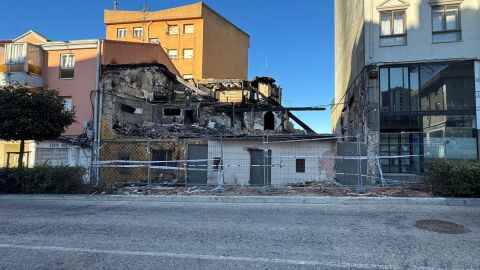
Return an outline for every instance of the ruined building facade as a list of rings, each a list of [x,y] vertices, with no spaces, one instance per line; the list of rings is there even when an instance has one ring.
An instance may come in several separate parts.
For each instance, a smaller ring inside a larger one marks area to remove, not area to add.
[[[289,115],[286,108],[281,105],[281,88],[277,86],[272,78],[264,77],[258,77],[251,80],[228,79],[222,80],[202,80],[196,86],[186,82],[174,75],[161,64],[144,64],[140,65],[106,65],[102,67],[100,86],[100,91],[103,95],[102,110],[103,125],[108,127],[111,132],[111,138],[116,137],[165,138],[194,137],[228,135],[257,135],[265,132],[283,134],[298,132],[289,121]]]

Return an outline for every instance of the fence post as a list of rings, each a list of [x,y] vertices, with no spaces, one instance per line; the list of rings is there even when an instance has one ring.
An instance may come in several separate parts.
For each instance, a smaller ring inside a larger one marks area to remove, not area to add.
[[[361,155],[361,148],[360,139],[360,135],[359,133],[356,137],[357,141],[357,151],[358,161],[357,159],[358,170],[357,187],[356,192],[359,193],[363,193],[365,192],[363,184],[362,173],[362,167],[361,162],[362,160],[360,159]]]
[[[147,161],[148,159],[147,168],[147,175],[148,185],[151,185],[151,169],[150,165],[151,159],[151,148],[150,141],[148,138],[147,143]]]
[[[272,168],[268,168],[267,169],[269,158],[269,148],[268,141],[269,143],[268,134],[265,134],[263,138],[263,170],[264,172],[263,177],[264,183],[264,187],[267,187],[268,185],[268,181],[269,175],[266,173],[270,171],[268,170]]]
[[[265,135],[262,137],[263,141],[263,173],[263,187],[266,187],[266,166],[265,168],[266,160],[266,155],[267,151],[266,146],[266,136],[268,135]]]
[[[223,137],[224,136],[220,135],[220,160],[218,168],[219,177],[218,175],[219,182],[219,186],[223,186],[225,185],[224,172],[224,158],[223,141]],[[207,166],[207,173],[209,169],[210,170],[211,166]],[[207,161],[207,165],[209,161]]]
[[[186,144],[185,138],[183,138],[182,141],[183,149],[184,153],[183,170],[183,175],[185,183],[185,188],[188,189],[188,173],[187,175],[188,164],[185,160],[189,159],[188,158],[188,148]],[[177,174],[177,178],[180,171],[178,169]]]

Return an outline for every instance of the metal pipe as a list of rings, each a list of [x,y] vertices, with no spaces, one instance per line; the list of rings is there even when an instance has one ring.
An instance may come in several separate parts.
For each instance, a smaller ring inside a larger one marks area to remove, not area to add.
[[[92,152],[92,157],[95,163],[99,161],[99,141],[100,137],[99,126],[99,80],[100,80],[101,48],[102,41],[100,38],[97,42],[97,58],[96,81],[95,97],[94,116],[94,142]],[[95,180],[98,185],[99,177],[99,169],[97,166],[95,169]],[[91,167],[91,173],[93,168]]]
[[[361,161],[360,157],[357,161],[358,168],[357,185],[357,193],[364,193],[364,190],[362,176],[362,170]],[[357,135],[357,156],[361,157],[361,150],[360,139],[360,135]]]
[[[150,140],[148,140],[147,143],[147,156],[148,160],[147,171],[147,177],[148,185],[151,185],[151,165],[150,167],[151,161],[151,147]]]

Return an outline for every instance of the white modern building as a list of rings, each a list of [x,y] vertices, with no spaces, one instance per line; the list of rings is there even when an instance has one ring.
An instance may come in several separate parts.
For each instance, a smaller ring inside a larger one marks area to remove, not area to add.
[[[422,172],[423,160],[427,158],[477,159],[479,154],[478,131],[480,116],[478,109],[480,103],[480,0],[335,0],[335,106],[331,108],[332,128],[334,133],[346,135],[361,135],[371,155],[406,156],[381,160],[383,172],[398,174],[413,174]]]

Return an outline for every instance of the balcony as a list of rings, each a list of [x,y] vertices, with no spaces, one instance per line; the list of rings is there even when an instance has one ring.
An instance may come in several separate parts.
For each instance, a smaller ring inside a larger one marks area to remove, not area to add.
[[[7,44],[0,44],[0,86],[17,84],[35,87],[43,87],[42,67],[43,53],[42,47],[28,43],[9,43]]]

